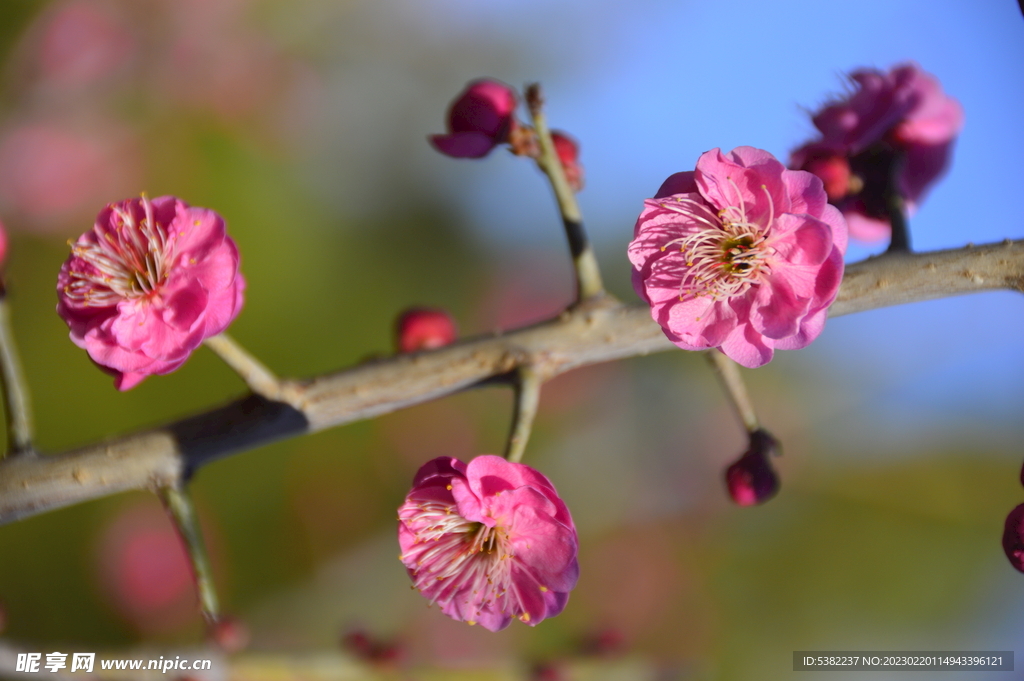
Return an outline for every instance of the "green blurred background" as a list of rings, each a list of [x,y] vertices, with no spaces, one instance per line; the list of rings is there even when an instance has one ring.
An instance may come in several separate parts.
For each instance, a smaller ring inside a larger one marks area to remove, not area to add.
[[[746,374],[764,423],[784,442],[781,494],[762,508],[739,509],[727,502],[721,470],[744,449],[742,434],[701,357],[678,352],[579,370],[548,385],[526,460],[550,476],[573,511],[580,533],[581,579],[564,614],[533,629],[517,624],[498,635],[449,621],[411,589],[396,553],[394,513],[419,465],[440,454],[465,458],[502,450],[512,403],[507,390],[487,389],[235,456],[204,468],[193,483],[226,609],[248,623],[257,651],[331,650],[353,629],[400,643],[409,667],[555,664],[596,654],[641,659],[671,678],[788,679],[793,650],[1012,650],[1024,626],[1024,581],[1008,565],[999,545],[1004,515],[1021,500],[1020,356],[995,377],[978,372],[943,384],[942,357],[885,355],[881,346],[924,347],[948,312],[941,302],[918,306],[919,324],[901,328],[896,311],[833,321],[817,347]],[[200,348],[181,370],[120,394],[72,343],[55,311],[55,276],[67,253],[66,241],[86,230],[101,205],[139,193],[172,194],[222,213],[242,253],[248,300],[230,333],[278,373],[306,377],[391,351],[396,312],[415,303],[447,307],[465,336],[553,316],[570,300],[572,283],[558,221],[539,173],[501,151],[482,163],[450,160],[430,151],[424,136],[442,130],[447,102],[474,76],[546,82],[552,124],[580,135],[592,189],[583,193],[609,287],[632,301],[624,250],[640,200],[670,172],[691,165],[694,154],[640,169],[640,159],[615,155],[634,130],[687,114],[685,96],[666,87],[659,117],[637,121],[609,103],[642,65],[597,51],[617,51],[614,4],[495,2],[487,16],[467,2],[174,0],[5,0],[0,6],[0,216],[12,237],[7,272],[16,335],[32,390],[40,448],[57,451],[213,407],[242,393],[244,385],[209,352]],[[194,597],[169,524],[153,495],[134,493],[83,504],[0,528],[0,593],[9,621],[4,635],[31,650],[107,650],[141,644],[188,645],[202,637]],[[992,393],[999,404],[972,411],[954,400],[915,402],[913,387],[922,374],[930,391]],[[687,2],[638,4],[636,25],[700,12]],[[699,150],[727,142],[690,128],[673,130],[673,145]],[[610,210],[603,187],[620,181],[644,186]],[[980,310],[1021,309],[1018,299],[993,294]],[[970,298],[955,314],[977,315]]]

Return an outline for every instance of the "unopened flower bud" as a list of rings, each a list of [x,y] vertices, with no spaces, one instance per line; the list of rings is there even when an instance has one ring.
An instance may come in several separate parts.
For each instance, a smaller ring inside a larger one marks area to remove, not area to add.
[[[729,493],[734,502],[741,506],[749,506],[764,503],[777,493],[779,486],[778,478],[770,463],[769,457],[778,452],[778,442],[766,430],[760,429],[751,433],[749,448],[739,459],[727,468],[725,477]]]
[[[210,626],[207,633],[209,641],[229,654],[240,652],[248,646],[250,639],[250,634],[247,626],[240,619],[230,616],[222,616]]]
[[[1012,566],[1019,571],[1024,573],[1024,503],[1012,510],[1006,518],[1002,543],[1005,553]]]
[[[342,637],[342,646],[355,656],[363,660],[374,664],[387,665],[398,661],[402,658],[403,648],[400,644],[394,641],[377,640],[373,638],[365,631],[361,629],[354,629]]]
[[[480,158],[486,156],[496,146],[509,142],[510,135],[518,125],[514,112],[517,105],[517,97],[515,91],[507,85],[495,80],[483,79],[471,82],[463,92],[451,105],[448,116],[448,134],[430,136],[429,141],[440,153],[457,158]]]
[[[396,326],[396,344],[398,352],[406,353],[437,348],[453,343],[457,336],[457,330],[454,320],[445,310],[438,308],[423,308],[418,307],[408,309],[399,316]]]
[[[559,131],[552,131],[551,135],[555,150],[562,165],[568,183],[574,192],[579,192],[583,187],[584,182],[583,169],[578,160],[579,150],[577,142],[566,134]]]

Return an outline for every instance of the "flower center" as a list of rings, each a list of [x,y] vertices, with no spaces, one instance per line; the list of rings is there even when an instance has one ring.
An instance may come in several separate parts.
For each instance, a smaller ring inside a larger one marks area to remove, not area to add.
[[[132,201],[111,205],[112,215],[106,224],[94,226],[95,243],[69,242],[73,256],[91,266],[91,271],[73,270],[69,272],[71,279],[63,291],[70,299],[83,302],[86,306],[101,307],[114,305],[121,300],[139,298],[153,294],[167,279],[173,260],[173,247],[170,246],[166,227],[155,220],[151,202],[144,194],[141,199],[145,217],[138,223],[133,213]]]
[[[434,500],[411,508],[407,505],[400,513],[400,518],[416,538],[416,543],[400,557],[412,571],[415,587],[434,602],[445,602],[455,598],[474,606],[477,612],[489,608],[508,615],[515,615],[514,593],[511,589],[511,545],[507,528],[501,525],[490,527],[482,523],[470,521],[458,515],[454,507]]]
[[[694,223],[696,230],[683,237],[670,240],[660,247],[663,252],[675,244],[682,255],[683,266],[680,273],[679,297],[681,301],[707,297],[713,302],[730,299],[743,294],[765,274],[770,272],[769,258],[776,251],[767,244],[767,234],[774,220],[774,204],[766,185],[761,186],[769,201],[769,215],[765,226],[749,220],[741,193],[731,178],[727,178],[736,190],[740,206],[731,205],[717,212],[704,202],[685,197],[679,197],[659,203],[663,208],[683,215]]]

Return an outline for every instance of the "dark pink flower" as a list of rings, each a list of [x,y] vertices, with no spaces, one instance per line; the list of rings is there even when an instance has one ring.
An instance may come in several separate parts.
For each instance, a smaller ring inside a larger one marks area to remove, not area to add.
[[[505,84],[494,80],[484,79],[471,82],[463,93],[452,103],[448,116],[448,133],[443,135],[432,135],[429,139],[437,150],[448,156],[462,158],[478,158],[486,156],[495,147],[510,141],[510,136],[518,126],[514,113],[517,103],[516,92]]]
[[[578,577],[577,551],[578,541],[572,517],[549,480],[531,467],[486,454],[466,463],[444,456],[426,463],[415,476],[413,487],[399,511],[398,533],[402,559],[417,589],[449,617],[495,631],[505,628],[514,616],[532,626],[561,612]]]
[[[439,308],[423,308],[418,307],[408,309],[399,316],[396,326],[396,344],[399,352],[405,353],[437,348],[450,344],[457,338],[457,332],[455,321],[447,311]]]
[[[584,182],[583,169],[578,159],[579,155],[579,148],[576,141],[564,133],[552,130],[551,135],[555,149],[563,168],[568,184],[575,192],[579,192],[583,187]]]
[[[749,147],[740,147],[725,155],[717,148],[700,156],[695,171],[675,174],[666,180],[654,199],[647,200],[635,226],[634,239],[628,247],[635,291],[651,306],[652,315],[672,342],[683,349],[698,350],[718,347],[729,357],[746,367],[759,367],[772,359],[774,349],[797,349],[807,346],[823,329],[828,309],[838,291],[844,269],[843,256],[846,246],[846,224],[840,212],[828,204],[820,179],[807,172],[788,170],[768,152]]]
[[[238,270],[239,255],[234,241],[226,235],[223,219],[210,209],[194,208],[171,195],[150,200],[144,196],[108,205],[98,216],[93,229],[80,236],[58,275],[58,313],[69,326],[72,342],[86,350],[93,361],[114,377],[117,389],[128,390],[149,375],[169,373],[182,365],[201,341],[224,330],[240,311],[245,282]]]
[[[770,456],[777,454],[778,443],[770,434],[763,430],[758,430],[750,434],[750,442],[748,450],[735,462],[728,467],[725,474],[725,479],[730,496],[735,503],[741,506],[747,506],[764,503],[777,493],[779,486],[778,478],[770,462]]]
[[[814,124],[821,134],[820,139],[809,142],[792,153],[789,166],[818,173],[825,182],[830,200],[846,214],[851,236],[868,241],[885,238],[890,232],[885,198],[891,173],[895,172],[896,189],[904,201],[908,212],[913,212],[929,188],[945,171],[950,161],[953,144],[964,123],[963,109],[956,100],[944,94],[938,81],[914,63],[898,65],[886,73],[872,69],[857,70],[849,77],[857,89],[844,99],[829,103],[812,117]],[[839,160],[846,161],[848,175],[844,186]]]
[[[1013,567],[1019,571],[1024,573],[1024,503],[1012,510],[1006,518],[1002,542],[1005,554]]]

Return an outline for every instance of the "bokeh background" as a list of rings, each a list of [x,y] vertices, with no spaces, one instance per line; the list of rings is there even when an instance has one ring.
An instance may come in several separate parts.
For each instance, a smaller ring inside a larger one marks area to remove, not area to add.
[[[312,376],[391,350],[394,315],[413,303],[448,307],[466,335],[532,322],[557,313],[572,297],[568,258],[549,190],[534,167],[501,151],[482,161],[455,161],[432,152],[425,136],[442,131],[447,103],[473,77],[545,84],[549,122],[580,140],[588,184],[579,198],[611,290],[632,301],[625,251],[640,204],[672,172],[690,168],[704,149],[750,144],[783,156],[813,132],[806,112],[844,90],[843,72],[915,59],[964,105],[967,121],[950,171],[910,223],[916,248],[934,249],[1022,236],[1017,206],[1024,182],[1024,20],[1012,0],[876,0],[840,5],[812,1],[528,0],[5,0],[0,7],[0,217],[12,236],[7,272],[16,333],[33,393],[41,448],[56,451],[212,407],[242,393],[243,384],[203,348],[180,370],[121,395],[72,343],[55,311],[55,278],[68,246],[108,200],[171,193],[224,214],[242,253],[248,301],[231,334],[282,375]],[[1010,568],[1000,548],[1003,518],[1024,496],[1019,480],[1024,437],[1024,300],[1007,292],[887,309],[833,320],[815,345],[747,375],[763,421],[784,443],[781,494],[762,508],[740,509],[727,502],[721,470],[744,449],[743,436],[701,357],[679,351],[580,370],[549,384],[526,460],[551,477],[572,509],[580,532],[582,578],[564,614],[533,629],[517,623],[498,635],[449,621],[410,590],[394,542],[394,514],[418,465],[440,454],[465,458],[502,449],[512,401],[506,390],[478,391],[232,457],[203,469],[194,484],[226,607],[248,624],[254,650],[289,652],[335,650],[355,630],[402,648],[399,669],[542,671],[634,669],[626,678],[789,679],[794,650],[1013,650],[1024,632],[1024,578]],[[44,652],[196,644],[202,635],[184,560],[155,497],[138,492],[84,504],[0,528],[0,588],[10,641]],[[852,247],[850,260],[881,250],[880,244]]]

